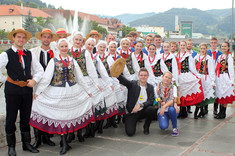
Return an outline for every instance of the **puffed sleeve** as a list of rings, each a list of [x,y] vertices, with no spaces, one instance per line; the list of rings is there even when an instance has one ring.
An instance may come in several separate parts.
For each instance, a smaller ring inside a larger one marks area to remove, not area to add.
[[[46,89],[49,85],[53,77],[54,69],[55,71],[55,64],[54,59],[51,59],[48,64],[44,73],[42,76],[42,78],[38,84],[36,92],[37,96],[38,95]]]
[[[133,55],[131,55],[132,59],[132,63],[134,72],[138,74],[140,69],[139,65],[134,53],[130,53]]]
[[[0,55],[0,82],[5,83],[7,79],[7,76],[3,75],[2,72],[4,68],[5,68],[8,63],[8,57],[6,52],[2,52]]]
[[[90,52],[89,53],[86,49],[85,56],[86,60],[86,64],[87,72],[90,77],[94,83],[98,86],[99,85],[97,72],[94,64],[92,60]]]
[[[82,72],[78,64],[77,65],[77,61],[76,60],[75,62],[73,58],[74,67],[75,67],[74,73],[75,77],[77,83],[82,86],[85,91],[89,94],[91,93],[87,84],[85,80],[84,81],[84,77]]]
[[[162,58],[160,61],[160,66],[161,70],[163,73],[169,71],[166,65],[163,60]]]
[[[209,57],[208,62],[208,70],[209,76],[213,87],[214,86],[216,85],[215,82],[215,70],[213,69],[215,69],[214,65],[214,61],[213,61],[212,57]]]
[[[233,59],[231,54],[228,55],[228,61],[227,59],[228,63],[228,71],[230,79],[232,84],[234,84],[234,68]]]
[[[97,59],[97,65],[96,66],[99,73],[101,77],[104,82],[109,83],[110,87],[112,84],[110,80],[107,72],[106,69],[103,64],[99,57],[95,58]]]
[[[194,57],[193,59],[191,55],[189,57],[189,70],[199,78],[200,78],[200,75],[196,69]]]
[[[31,70],[33,74],[33,80],[34,80],[38,83],[42,77],[42,76],[44,72],[43,68],[37,59],[34,53],[30,53],[32,54],[32,61]]]

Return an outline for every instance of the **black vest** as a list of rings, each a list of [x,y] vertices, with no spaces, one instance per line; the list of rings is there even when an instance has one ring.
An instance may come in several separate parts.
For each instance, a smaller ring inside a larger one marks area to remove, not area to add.
[[[11,48],[6,51],[8,58],[8,64],[6,65],[7,73],[10,78],[15,81],[27,81],[28,79],[32,79],[31,72],[31,68],[32,56],[30,51],[26,50],[24,50],[24,52],[26,55],[25,57],[23,54],[23,57],[25,65],[25,70],[23,70],[23,69],[20,62],[19,61],[19,55],[12,50],[12,48]],[[22,95],[32,93],[33,89],[28,87],[21,87],[17,85],[10,83],[7,81],[6,80],[5,87],[5,94]]]
[[[44,53],[42,50],[40,53],[40,56],[39,61],[42,66],[44,70],[45,72],[45,70],[47,66],[46,64],[45,66],[44,58],[45,60],[44,56],[45,58]],[[50,59],[50,54],[48,53],[46,53],[47,57],[47,61],[46,59],[47,64],[48,64],[51,58]]]

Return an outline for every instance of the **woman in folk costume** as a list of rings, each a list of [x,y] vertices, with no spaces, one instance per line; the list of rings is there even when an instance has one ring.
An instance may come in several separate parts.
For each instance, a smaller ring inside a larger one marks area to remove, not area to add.
[[[137,41],[135,45],[135,50],[134,54],[138,62],[140,68],[145,67],[147,69],[149,74],[148,83],[153,84],[155,78],[153,74],[153,71],[149,62],[148,57],[142,50],[144,45],[142,41]]]
[[[97,62],[92,53],[93,49],[95,45],[95,39],[89,38],[85,43],[85,48],[87,49],[82,50],[81,53],[77,52],[73,52],[76,54],[72,54],[74,58],[77,62],[81,69],[83,73],[83,76],[85,76],[85,80],[89,87],[92,94],[92,98],[93,110],[95,115],[95,119],[94,121],[91,122],[86,128],[86,132],[84,136],[86,138],[95,136],[95,120],[97,120],[99,120],[100,114],[102,114],[106,112],[106,107],[104,103],[104,99],[102,91],[102,89],[99,83],[98,76],[95,65]]]
[[[186,52],[186,42],[181,40],[180,45],[180,51],[177,53],[176,58],[178,65],[179,73],[178,80],[178,84],[179,82],[178,88],[180,100],[181,103],[179,104],[180,108],[180,112],[178,116],[178,117],[185,118],[188,116],[185,105],[186,106],[188,106],[197,104],[201,102],[204,98],[201,79],[200,80],[200,75],[197,71],[195,65],[195,61],[192,57],[191,54]]]
[[[163,73],[167,71],[168,71],[168,69],[162,58],[162,55],[157,55],[155,54],[156,50],[156,45],[152,43],[153,44],[150,44],[148,48],[149,50],[148,60],[149,60],[153,73],[155,78],[154,77],[154,82],[150,84],[154,84],[155,85],[161,82]]]
[[[201,54],[196,55],[194,59],[195,59],[196,68],[200,75],[200,76],[202,82],[202,86],[204,95],[204,98],[202,102],[196,105],[195,111],[194,114],[194,119],[199,119],[197,118],[205,115],[204,106],[208,106],[207,105],[215,102],[215,89],[214,91],[215,85],[215,78],[214,63],[212,58],[208,55],[207,54],[207,45],[206,43],[202,43],[200,44]],[[200,109],[199,115],[198,116],[199,107]]]
[[[30,124],[34,127],[51,134],[61,134],[61,144],[62,148],[60,152],[61,155],[65,154],[71,147],[67,144],[67,133],[75,131],[86,126],[90,122],[94,119],[91,100],[91,93],[86,83],[82,73],[76,61],[72,58],[67,55],[68,49],[68,41],[65,39],[60,39],[58,43],[58,47],[60,51],[60,55],[50,60],[43,77],[39,84],[35,94],[32,109]]]
[[[175,56],[175,55],[170,52],[170,43],[166,41],[163,43],[163,47],[164,53],[162,54],[162,58],[168,69],[172,74],[173,76],[172,80],[174,84],[175,83],[177,86],[178,84],[178,69],[177,62]]]
[[[83,42],[83,34],[81,32],[75,31],[73,34],[72,38],[72,42],[73,44],[68,53],[68,54],[76,60],[80,55],[82,50]],[[80,129],[77,131],[77,135],[79,142],[83,142],[85,141],[83,136],[82,135],[82,129]],[[68,134],[68,138],[67,139],[68,143],[73,142],[71,141],[75,139],[75,135],[74,132]],[[78,63],[80,63],[79,61]],[[80,64],[79,65],[80,67]]]
[[[217,116],[214,117],[217,119],[222,119],[226,117],[226,112],[227,104],[232,104],[235,100],[234,81],[234,68],[233,59],[231,53],[232,52],[229,52],[230,47],[229,42],[226,41],[222,43],[222,50],[223,54],[219,56],[217,60],[216,71],[216,103],[219,103],[220,105],[220,110]]]
[[[95,58],[97,61],[96,66],[97,72],[99,76],[99,82],[102,88],[102,90],[104,97],[104,101],[107,109],[105,113],[100,115],[101,117],[101,119],[107,119],[113,116],[118,113],[118,109],[116,96],[114,91],[114,87],[112,83],[112,80],[110,76],[110,71],[109,66],[107,60],[108,55],[105,52],[107,45],[105,41],[100,40],[97,45],[97,53],[95,54]],[[98,133],[102,133],[103,131],[103,121],[105,120],[101,120],[96,122],[98,131]]]
[[[113,86],[114,86],[114,89],[117,101],[118,108],[118,112],[117,115],[124,115],[126,113],[125,110],[125,98],[124,89],[120,84],[118,79],[114,77],[111,77]],[[109,45],[109,53],[107,59],[107,61],[109,68],[110,69],[112,65],[117,59],[121,58],[121,56],[117,54],[117,42],[113,41],[111,41]],[[111,127],[117,128],[117,123],[116,125],[115,118],[117,116],[113,116],[107,120],[107,124],[103,127],[106,128],[113,126]]]
[[[133,53],[129,50],[130,44],[130,40],[126,38],[123,38],[120,42],[121,48],[119,52],[120,56],[123,58],[125,58],[126,62],[126,67],[124,69],[123,74],[125,78],[131,81],[132,80],[137,80],[138,78],[138,72],[140,69],[139,64],[138,66],[138,62],[134,54],[135,53]]]

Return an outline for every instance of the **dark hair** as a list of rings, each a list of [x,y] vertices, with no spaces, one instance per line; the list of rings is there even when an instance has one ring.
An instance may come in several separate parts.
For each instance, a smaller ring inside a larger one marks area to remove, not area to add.
[[[139,74],[140,76],[140,72],[147,72],[148,76],[149,74],[148,70],[144,67],[142,67],[141,69],[140,67]]]
[[[128,33],[125,37],[125,38],[129,37],[133,37],[133,35],[129,34]]]
[[[150,46],[154,46],[156,49],[156,45],[154,43],[150,43],[152,44],[149,44],[148,49]]]
[[[162,37],[158,34],[157,34],[153,37],[156,38],[161,38],[162,40]]]

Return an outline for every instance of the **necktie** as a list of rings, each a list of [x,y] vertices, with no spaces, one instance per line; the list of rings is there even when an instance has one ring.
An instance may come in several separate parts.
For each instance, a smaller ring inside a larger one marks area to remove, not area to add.
[[[26,54],[22,51],[24,50],[17,50],[19,57],[19,61],[21,64],[22,60],[22,55],[26,56]]]

